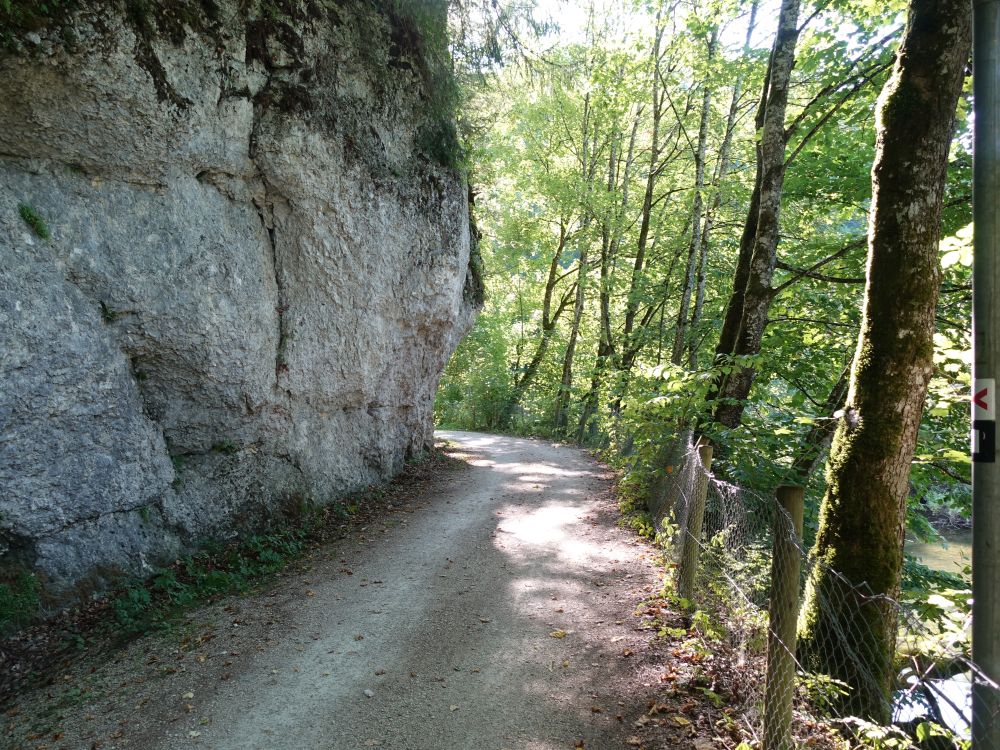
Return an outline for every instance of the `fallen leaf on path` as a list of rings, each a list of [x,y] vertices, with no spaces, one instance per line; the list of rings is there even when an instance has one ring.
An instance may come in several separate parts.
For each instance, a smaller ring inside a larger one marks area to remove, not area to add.
[[[642,741],[640,737],[636,736],[631,736],[626,740],[626,744],[632,746],[637,747],[642,745]]]
[[[550,632],[549,636],[558,639],[566,638],[567,632],[560,629]]]
[[[190,700],[194,698],[194,693],[192,692],[187,692],[181,697],[186,700]]]
[[[669,717],[669,720],[679,727],[687,726],[691,724],[690,720],[678,714],[673,716]]]
[[[454,704],[449,707],[452,712],[459,710],[459,706]]]

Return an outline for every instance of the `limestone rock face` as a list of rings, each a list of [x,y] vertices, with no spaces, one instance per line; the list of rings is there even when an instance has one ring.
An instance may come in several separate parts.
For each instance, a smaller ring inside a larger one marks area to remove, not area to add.
[[[437,110],[433,80],[410,22],[365,0],[276,4],[286,11],[227,0],[215,3],[212,18],[134,17],[96,0],[71,19],[73,35],[44,30],[17,52],[0,52],[0,564],[33,568],[57,597],[102,586],[114,575],[140,574],[209,538],[226,538],[304,501],[326,503],[345,491],[388,478],[430,440],[432,403],[440,371],[473,319],[477,300],[466,186],[459,173],[432,156],[451,115]],[[44,238],[21,213],[40,215]]]

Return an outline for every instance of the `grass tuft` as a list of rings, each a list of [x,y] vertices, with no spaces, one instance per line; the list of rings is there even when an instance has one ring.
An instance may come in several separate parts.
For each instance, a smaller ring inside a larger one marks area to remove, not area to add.
[[[33,206],[27,203],[20,203],[18,207],[19,213],[22,219],[34,232],[39,237],[44,240],[49,240],[51,237],[51,233],[44,219]]]

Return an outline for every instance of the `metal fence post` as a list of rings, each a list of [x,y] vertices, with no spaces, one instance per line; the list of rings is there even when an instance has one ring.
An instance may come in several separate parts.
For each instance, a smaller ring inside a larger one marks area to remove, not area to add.
[[[972,472],[973,496],[973,524],[972,585],[973,593],[972,658],[983,674],[974,676],[972,711],[972,746],[977,750],[994,750],[1000,746],[1000,691],[994,686],[1000,677],[1000,512],[996,506],[1000,490],[1000,463],[996,463],[996,380],[1000,375],[1000,305],[995,301],[1000,284],[1000,223],[996,210],[1000,187],[1000,4],[995,0],[974,0],[974,96],[975,118],[973,209],[974,221],[973,306],[973,424],[974,442]]]
[[[772,556],[766,684],[765,689],[763,750],[794,750],[791,735],[792,701],[794,695],[796,630],[799,602],[800,564],[800,548],[803,524],[804,488],[795,486],[782,486],[777,489],[777,499],[780,507],[775,509],[773,557]]]
[[[701,438],[698,447],[702,470],[697,473],[683,533],[683,545],[678,577],[678,591],[681,597],[689,600],[693,598],[693,590],[699,564],[700,545],[713,450],[712,446],[705,438]]]

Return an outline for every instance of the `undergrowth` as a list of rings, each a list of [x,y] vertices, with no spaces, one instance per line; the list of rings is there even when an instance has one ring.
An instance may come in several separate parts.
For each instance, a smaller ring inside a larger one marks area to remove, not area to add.
[[[37,616],[39,605],[39,587],[36,578],[27,571],[21,570],[13,574],[5,581],[0,584],[0,635],[6,635],[27,623]]]
[[[215,546],[177,561],[171,566],[158,569],[149,582],[134,583],[112,599],[111,607],[114,617],[113,627],[125,636],[170,628],[178,616],[193,605],[220,595],[244,592],[265,581],[301,555],[307,548],[312,530],[311,525],[285,529],[265,534],[258,534],[224,547]]]

